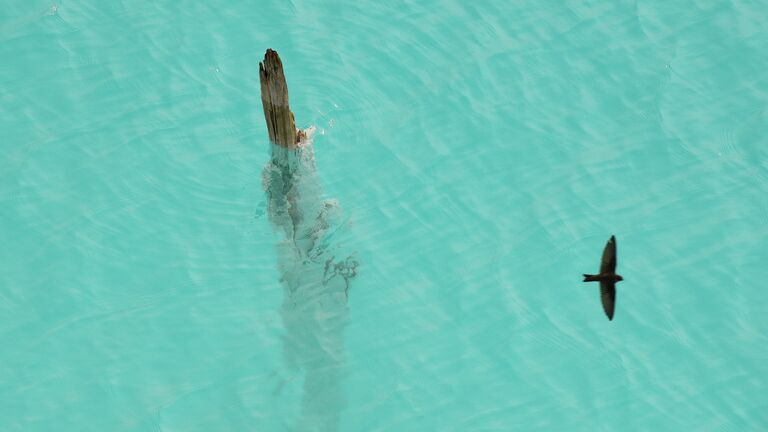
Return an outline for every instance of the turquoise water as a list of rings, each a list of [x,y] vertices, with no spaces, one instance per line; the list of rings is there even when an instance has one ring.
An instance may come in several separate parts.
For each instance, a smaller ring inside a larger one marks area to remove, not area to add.
[[[1,1],[0,24],[0,381],[0,431],[618,431],[768,431],[768,247],[768,32],[765,1],[401,2],[118,2]],[[298,308],[281,285],[284,237],[270,219],[261,175],[270,153],[259,93],[258,63],[270,46],[282,55],[298,125],[313,127],[318,194],[339,203],[329,244],[359,263],[347,298]],[[596,271],[602,246],[611,234],[617,235],[619,283],[616,316],[611,323],[602,315],[597,286],[581,284],[581,273]]]

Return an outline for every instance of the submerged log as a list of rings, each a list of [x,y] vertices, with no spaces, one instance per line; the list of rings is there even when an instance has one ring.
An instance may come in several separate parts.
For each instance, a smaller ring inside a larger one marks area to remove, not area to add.
[[[263,172],[270,222],[285,235],[276,246],[277,264],[284,293],[284,301],[281,313],[285,330],[283,349],[286,373],[293,375],[304,372],[304,393],[300,418],[296,420],[295,430],[331,432],[337,430],[344,402],[344,396],[341,385],[345,354],[343,332],[347,317],[347,304],[351,282],[357,274],[358,263],[353,256],[340,251],[337,242],[344,227],[337,200],[324,199],[317,174],[310,134],[296,129],[294,117],[289,107],[288,92],[282,64],[277,53],[269,49],[260,65],[261,96],[271,145],[271,156]],[[293,379],[285,378],[278,388]]]

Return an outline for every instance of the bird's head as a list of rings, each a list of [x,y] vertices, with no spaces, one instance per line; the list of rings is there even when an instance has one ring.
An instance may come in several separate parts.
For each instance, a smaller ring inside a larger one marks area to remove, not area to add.
[[[623,281],[623,277],[619,275],[617,275],[617,281]]]

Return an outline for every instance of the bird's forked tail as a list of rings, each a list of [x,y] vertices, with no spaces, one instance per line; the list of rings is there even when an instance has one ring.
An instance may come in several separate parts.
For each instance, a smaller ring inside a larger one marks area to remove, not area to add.
[[[597,275],[583,274],[584,278],[583,282],[587,282],[598,281],[600,280]]]

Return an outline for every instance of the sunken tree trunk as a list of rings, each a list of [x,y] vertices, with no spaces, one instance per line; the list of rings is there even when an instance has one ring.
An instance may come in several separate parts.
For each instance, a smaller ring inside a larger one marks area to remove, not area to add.
[[[260,65],[261,96],[271,145],[271,157],[263,172],[270,222],[285,235],[277,245],[277,261],[284,297],[281,313],[285,329],[284,344],[284,359],[288,377],[284,377],[279,389],[303,371],[304,377],[301,417],[294,424],[295,431],[332,431],[337,430],[344,401],[341,385],[344,354],[343,330],[347,319],[347,302],[350,283],[357,271],[357,263],[351,255],[339,260],[335,258],[339,246],[330,240],[338,238],[344,225],[338,223],[340,211],[335,200],[324,200],[317,176],[310,134],[296,129],[294,117],[289,106],[288,91],[281,60],[276,52],[269,49]]]

